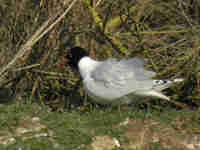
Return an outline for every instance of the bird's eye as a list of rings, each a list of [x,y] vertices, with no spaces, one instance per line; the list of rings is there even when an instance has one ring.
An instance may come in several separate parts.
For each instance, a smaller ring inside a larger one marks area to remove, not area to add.
[[[155,80],[154,83],[157,84],[161,84],[161,80]]]
[[[163,81],[163,84],[167,83],[169,81],[165,80],[161,80]]]
[[[169,81],[165,80],[154,80],[154,83],[157,85],[165,84]]]

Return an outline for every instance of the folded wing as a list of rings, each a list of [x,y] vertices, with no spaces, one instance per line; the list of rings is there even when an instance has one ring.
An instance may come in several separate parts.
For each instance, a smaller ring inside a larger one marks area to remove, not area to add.
[[[132,59],[123,60],[119,61],[115,59],[109,59],[105,61],[93,71],[91,75],[92,77],[99,86],[105,86],[105,88],[115,90],[116,90],[117,93],[119,89],[122,93],[122,94],[126,94],[130,92],[134,92],[136,90],[151,89],[153,86],[152,78],[155,74],[155,72],[149,71],[144,69],[144,61],[140,59],[136,58],[132,58]]]

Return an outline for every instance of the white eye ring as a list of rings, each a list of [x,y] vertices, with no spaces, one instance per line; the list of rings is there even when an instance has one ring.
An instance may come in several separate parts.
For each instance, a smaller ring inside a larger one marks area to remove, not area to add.
[[[165,84],[169,81],[165,80],[155,80],[153,81],[155,85],[160,85]]]

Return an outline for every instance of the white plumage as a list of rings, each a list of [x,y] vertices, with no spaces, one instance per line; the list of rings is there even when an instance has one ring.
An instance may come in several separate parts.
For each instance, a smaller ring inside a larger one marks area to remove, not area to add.
[[[75,56],[74,60],[78,60],[78,68],[80,73],[83,80],[84,89],[85,89],[90,97],[96,102],[102,104],[125,104],[134,103],[134,101],[139,101],[149,96],[168,100],[170,98],[161,93],[162,90],[168,88],[171,84],[175,82],[180,82],[184,79],[176,79],[172,81],[168,80],[155,80],[151,78],[157,73],[152,71],[144,70],[144,61],[138,58],[125,59],[119,60],[111,58],[104,61],[98,61],[94,60],[89,57],[85,56],[86,57],[76,56],[80,53],[76,52],[83,49],[77,47],[71,50],[72,54],[70,59],[73,60],[73,56]]]

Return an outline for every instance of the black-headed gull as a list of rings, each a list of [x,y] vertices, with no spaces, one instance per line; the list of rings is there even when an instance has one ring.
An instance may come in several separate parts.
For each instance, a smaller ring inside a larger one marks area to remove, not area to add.
[[[170,98],[161,93],[161,91],[169,87],[173,82],[180,82],[184,80],[182,78],[178,79],[174,79],[173,81],[169,80],[156,80],[151,78],[157,73],[151,71],[145,70],[144,65],[144,61],[138,58],[134,58],[118,60],[113,58],[109,58],[104,61],[97,61],[87,56],[87,52],[82,48],[78,47],[73,47],[67,57],[69,65],[78,69],[80,73],[83,80],[84,89],[85,89],[87,93],[92,99],[94,101],[101,104],[127,104],[134,103],[134,101],[141,100],[145,97],[153,97],[168,100]]]

